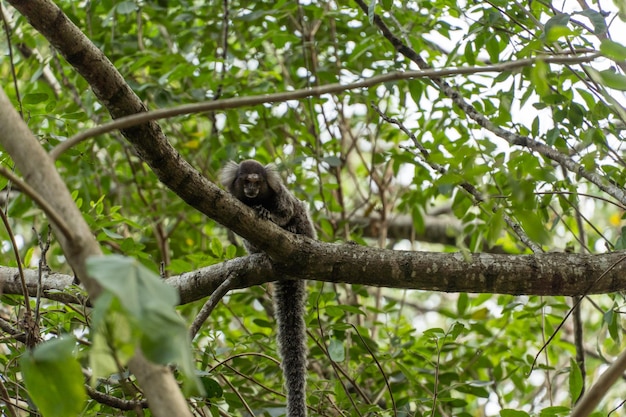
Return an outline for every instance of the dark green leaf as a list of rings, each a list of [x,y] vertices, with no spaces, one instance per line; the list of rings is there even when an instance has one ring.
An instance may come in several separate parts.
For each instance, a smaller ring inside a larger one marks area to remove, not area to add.
[[[605,19],[603,15],[597,11],[590,9],[586,9],[576,13],[584,16],[588,18],[591,22],[594,28],[593,33],[597,35],[602,35],[606,33],[607,27]]]
[[[214,378],[206,377],[200,377],[205,391],[206,398],[215,399],[222,398],[223,394],[223,390],[221,386]]]

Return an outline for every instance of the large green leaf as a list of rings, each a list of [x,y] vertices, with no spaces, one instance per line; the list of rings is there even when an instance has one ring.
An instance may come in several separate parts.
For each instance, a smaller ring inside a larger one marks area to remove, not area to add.
[[[20,360],[20,364],[26,386],[33,401],[37,406],[44,417],[65,417],[78,415],[83,408],[86,397],[81,367],[74,354],[74,350],[76,343],[75,339],[71,337],[65,337],[45,342],[37,347],[31,352],[25,353]]]
[[[134,259],[117,255],[90,258],[87,263],[89,274],[100,283],[111,296],[105,294],[104,302],[95,304],[94,325],[98,336],[93,340],[101,349],[98,354],[105,352],[104,344],[100,337],[111,339],[108,344],[118,345],[128,353],[128,345],[141,349],[147,358],[156,363],[165,364],[176,363],[187,382],[184,387],[187,393],[201,393],[203,388],[200,381],[195,374],[195,366],[191,353],[189,335],[184,321],[175,310],[178,299],[177,291],[165,284],[161,278]],[[96,363],[101,371],[110,370],[112,364],[101,357]]]

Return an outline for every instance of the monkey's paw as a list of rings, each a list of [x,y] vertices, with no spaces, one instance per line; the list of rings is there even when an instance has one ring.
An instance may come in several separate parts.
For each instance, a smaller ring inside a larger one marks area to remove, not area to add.
[[[261,205],[258,205],[254,207],[254,208],[260,218],[267,220],[271,220],[271,212]]]

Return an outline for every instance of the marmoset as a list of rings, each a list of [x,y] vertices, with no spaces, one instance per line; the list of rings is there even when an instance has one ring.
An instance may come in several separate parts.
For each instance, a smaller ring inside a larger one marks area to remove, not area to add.
[[[246,160],[238,164],[231,161],[220,172],[220,181],[234,196],[245,204],[255,209],[261,217],[270,220],[290,232],[316,238],[316,233],[306,205],[295,197],[284,185],[273,164],[263,165],[253,160]],[[305,317],[306,288],[304,280],[285,278],[275,282],[274,300],[278,329],[278,342],[287,393],[287,417],[306,417],[306,373],[307,359]],[[243,242],[249,254],[261,252],[248,241]]]

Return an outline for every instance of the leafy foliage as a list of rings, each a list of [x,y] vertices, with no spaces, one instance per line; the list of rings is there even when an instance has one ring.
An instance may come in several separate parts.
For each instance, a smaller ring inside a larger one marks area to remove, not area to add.
[[[213,181],[225,160],[248,158],[277,163],[290,189],[310,205],[321,239],[417,250],[530,253],[531,247],[592,253],[626,248],[624,205],[599,186],[611,185],[623,191],[626,178],[623,155],[625,75],[624,12],[594,2],[589,9],[569,0],[562,5],[536,1],[463,3],[444,0],[397,2],[371,0],[366,3],[266,1],[245,2],[131,1],[74,2],[61,0],[59,6],[109,59],[150,109],[228,98],[240,98],[359,81],[383,74],[416,70],[416,64],[380,33],[379,17],[400,42],[437,69],[477,67],[476,74],[454,73],[446,78],[457,93],[494,126],[489,130],[443,92],[435,80],[417,78],[311,98],[170,118],[159,124],[181,156]],[[60,156],[57,166],[104,251],[136,259],[106,258],[92,262],[93,274],[108,291],[91,310],[82,305],[45,300],[40,306],[39,335],[46,339],[64,336],[28,352],[19,338],[25,298],[3,293],[2,320],[17,330],[5,339],[0,359],[5,392],[22,406],[49,415],[127,415],[111,399],[141,399],[123,368],[138,346],[157,363],[176,363],[184,388],[206,391],[189,399],[197,415],[239,414],[245,408],[257,415],[281,415],[283,401],[270,300],[271,286],[230,292],[188,347],[186,326],[195,318],[203,302],[178,305],[174,294],[158,280],[157,270],[170,277],[245,254],[222,227],[190,208],[159,182],[118,132],[84,141]],[[312,415],[498,415],[505,417],[568,415],[581,394],[624,347],[621,294],[590,296],[582,301],[584,343],[576,344],[571,320],[560,327],[573,303],[565,297],[445,294],[310,283],[308,323],[310,356],[308,404]],[[9,38],[0,38],[2,86],[48,151],[87,128],[110,120],[107,112],[86,83],[14,9],[6,7]],[[43,251],[36,233],[48,226],[44,213],[22,194],[5,205],[22,259],[12,257],[8,231],[1,230],[3,266],[37,266],[42,256],[54,271],[72,274],[58,243]],[[499,130],[536,141],[573,160],[581,168],[574,172],[544,154],[512,142]],[[602,416],[621,406],[622,381],[602,404]],[[562,63],[548,60],[597,50],[603,59]],[[79,365],[94,372],[90,387],[108,400],[93,394],[86,400]],[[532,58],[534,63],[510,70],[504,63]],[[447,229],[437,236],[431,224],[441,218]],[[11,168],[10,155],[1,153],[0,162]],[[598,174],[600,185],[589,180],[583,173]],[[406,217],[412,228],[395,227]],[[584,364],[577,361],[577,350],[587,358]],[[374,218],[376,227],[362,227]]]

